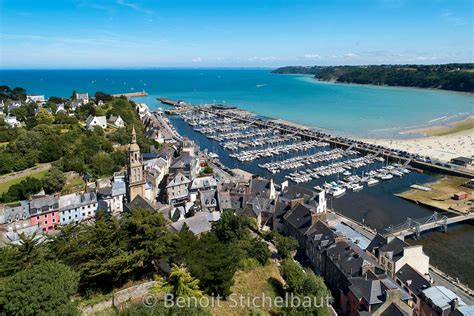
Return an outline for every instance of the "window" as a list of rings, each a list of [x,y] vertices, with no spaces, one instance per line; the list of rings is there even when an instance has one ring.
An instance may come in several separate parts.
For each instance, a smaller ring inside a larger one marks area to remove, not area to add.
[[[49,222],[45,220],[44,223],[44,225],[47,225],[48,223]]]
[[[46,213],[44,216],[45,220],[47,217]]]
[[[52,222],[55,223],[55,219],[53,217]]]

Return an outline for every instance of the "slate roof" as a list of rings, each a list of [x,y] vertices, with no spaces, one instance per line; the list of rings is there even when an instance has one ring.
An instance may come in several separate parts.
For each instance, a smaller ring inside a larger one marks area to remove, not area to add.
[[[165,147],[158,152],[159,156],[164,158],[164,159],[168,160],[168,159],[173,157],[176,150],[171,147],[167,146]]]
[[[311,211],[310,209],[303,205],[298,203],[298,204],[294,206],[291,210],[284,215],[284,221],[296,229],[302,234],[305,234],[308,229],[310,228],[312,220]]]
[[[363,299],[368,302],[369,305],[379,304],[383,302],[380,298],[382,295],[382,291],[379,280],[367,279],[362,277],[357,278],[350,279],[351,284],[349,288],[354,295],[355,295],[358,300]]]
[[[201,204],[202,209],[204,209],[208,207],[213,207],[217,205],[216,192],[216,190],[208,190],[204,191],[200,191],[199,193],[199,196]]]
[[[361,275],[363,267],[376,267],[380,268],[374,260],[364,252],[361,248],[349,241],[342,240],[344,241],[339,241],[334,244],[327,249],[327,254],[330,259],[335,262],[339,269],[344,275],[348,276],[356,277]]]
[[[250,191],[252,195],[267,197],[269,197],[270,193],[271,185],[271,180],[260,178],[252,178],[250,184]]]
[[[221,192],[223,191],[219,192],[218,193],[218,199],[219,207],[221,211],[228,209],[232,209],[231,197],[229,192],[227,191]]]
[[[387,239],[383,236],[378,233],[377,233],[375,237],[372,240],[369,245],[366,249],[367,250],[371,252],[375,251],[373,250],[379,248],[387,244]]]
[[[191,189],[194,190],[209,188],[213,187],[217,187],[217,183],[216,179],[212,176],[208,176],[204,177],[200,177],[193,180],[191,185]]]
[[[252,197],[247,200],[245,208],[251,210],[251,214],[254,214],[254,216],[259,216],[262,212],[269,213],[274,213],[275,204],[274,200],[266,198],[260,197]]]
[[[58,203],[58,198],[54,196],[49,195],[45,195],[47,196],[37,197],[33,198],[30,202],[30,209],[35,208],[39,209],[44,206],[50,206],[54,205]]]
[[[280,198],[288,200],[292,200],[304,198],[304,203],[308,203],[310,199],[312,199],[314,195],[314,191],[298,186],[293,186],[293,185],[285,188],[282,193],[281,192]]]
[[[149,201],[140,195],[138,195],[130,202],[125,204],[124,207],[125,211],[131,212],[134,209],[138,208],[142,208],[147,209],[151,211],[155,211],[156,209]]]
[[[457,298],[459,307],[467,305],[453,292],[449,289],[443,286],[433,286],[429,288],[422,291],[422,296],[426,297],[430,301],[436,306],[442,310],[446,310],[451,307],[450,302]]]
[[[220,212],[214,212],[213,213],[207,212],[197,212],[194,216],[172,223],[171,226],[173,229],[179,232],[182,228],[185,223],[194,234],[197,235],[210,231],[212,228],[212,222],[220,220]]]
[[[168,183],[167,188],[184,184],[187,184],[191,182],[189,179],[180,172],[178,172],[172,180]]]
[[[307,233],[307,241],[311,244],[319,249],[326,247],[334,243],[338,235],[329,227],[322,221],[318,220],[310,228]]]
[[[407,286],[413,293],[418,296],[421,292],[431,286],[430,282],[422,275],[408,264],[406,264],[396,273],[396,277],[403,282],[403,284]]]
[[[409,246],[406,242],[398,238],[393,238],[392,240],[385,245],[380,248],[381,253],[382,252],[391,252],[392,254],[392,260],[396,261],[403,256],[404,248]]]
[[[397,307],[396,304],[392,303],[381,313],[381,316],[404,316],[408,315],[408,314]]]

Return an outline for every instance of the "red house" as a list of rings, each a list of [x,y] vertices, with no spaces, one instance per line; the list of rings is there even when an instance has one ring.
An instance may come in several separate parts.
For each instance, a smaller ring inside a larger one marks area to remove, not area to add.
[[[46,232],[56,229],[59,224],[59,201],[57,197],[53,196],[43,196],[41,197],[33,198],[30,202],[30,211],[31,221],[32,225],[36,225],[42,228],[43,231]]]

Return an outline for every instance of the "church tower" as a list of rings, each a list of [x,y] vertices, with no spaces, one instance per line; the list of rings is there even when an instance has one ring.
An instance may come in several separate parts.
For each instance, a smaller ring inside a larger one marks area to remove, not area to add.
[[[127,176],[128,184],[127,197],[129,202],[133,201],[136,196],[140,195],[144,198],[144,190],[145,184],[144,169],[143,164],[141,159],[140,148],[137,143],[137,140],[135,128],[133,126],[132,133],[132,138],[131,142],[129,146],[128,157],[128,167]]]

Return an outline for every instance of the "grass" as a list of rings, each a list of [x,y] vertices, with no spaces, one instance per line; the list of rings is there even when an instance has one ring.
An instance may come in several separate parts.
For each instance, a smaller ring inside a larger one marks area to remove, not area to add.
[[[16,178],[12,180],[2,183],[0,183],[0,195],[8,191],[8,190],[12,185],[20,183],[20,182],[28,177],[34,177],[32,178],[42,179],[45,174],[46,174],[47,170],[45,170],[40,172],[32,174],[28,176],[24,176]]]
[[[76,192],[83,191],[84,187],[84,181],[80,175],[75,174],[70,177],[68,177],[65,185],[62,191],[62,194],[68,194]]]
[[[234,277],[234,284],[231,288],[231,292],[237,295],[236,298],[240,297],[240,296],[253,298],[254,297],[262,297],[262,293],[273,298],[277,296],[284,281],[280,274],[278,266],[273,262],[271,262],[266,265],[254,268],[248,271],[237,271]],[[231,307],[233,303],[231,300],[226,301],[221,301],[221,307],[210,307],[210,312],[214,315],[250,315],[251,309],[247,307]],[[266,307],[259,311],[265,314],[269,314],[272,311],[276,311]]]
[[[466,178],[450,176],[444,176],[444,177],[435,182],[430,183],[423,185],[433,189],[430,191],[425,191],[412,189],[396,195],[408,199],[417,203],[422,203],[444,211],[452,211],[452,210],[463,213],[469,212],[470,206],[468,202],[468,199],[459,201],[453,199],[453,195],[458,192],[463,191],[468,193],[472,193],[472,189],[465,188],[463,185],[467,180]]]

